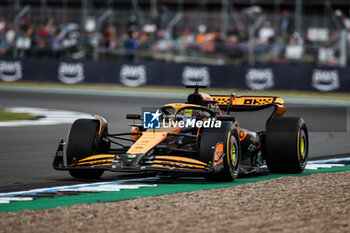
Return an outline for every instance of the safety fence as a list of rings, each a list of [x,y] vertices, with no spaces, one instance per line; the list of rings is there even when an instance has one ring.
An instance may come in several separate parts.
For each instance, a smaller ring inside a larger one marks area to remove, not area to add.
[[[201,65],[189,63],[156,62],[140,63],[126,63],[113,61],[65,60],[32,58],[30,59],[0,59],[0,80],[5,82],[26,81],[61,82],[66,84],[89,83],[104,83],[121,84],[127,86],[142,86],[146,85],[165,86],[178,86],[199,84],[217,88],[230,88],[260,90],[265,90],[269,89],[278,90],[293,90],[312,91],[335,92],[350,92],[350,67],[345,68],[302,66],[298,65],[292,66],[267,66],[261,67],[225,65],[220,66],[214,65]]]

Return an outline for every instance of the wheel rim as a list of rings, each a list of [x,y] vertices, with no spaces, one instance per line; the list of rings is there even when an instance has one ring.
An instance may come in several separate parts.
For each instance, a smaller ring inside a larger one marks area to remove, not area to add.
[[[307,137],[305,132],[304,129],[301,129],[299,140],[299,149],[300,161],[303,165],[305,163],[307,154],[307,150],[308,146]]]
[[[231,149],[230,153],[231,155],[232,171],[236,171],[235,170],[237,166],[238,161],[237,156],[238,150],[238,146],[235,136],[231,136]]]

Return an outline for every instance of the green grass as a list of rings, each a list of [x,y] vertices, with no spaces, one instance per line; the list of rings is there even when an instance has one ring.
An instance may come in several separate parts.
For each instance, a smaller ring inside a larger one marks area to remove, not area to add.
[[[0,82],[0,86],[12,86],[27,87],[58,88],[80,89],[93,90],[105,90],[136,91],[154,92],[175,93],[187,93],[191,92],[191,90],[180,87],[149,86],[135,87],[128,87],[118,84],[79,84],[69,85],[60,83],[48,82],[18,82],[14,83]],[[350,100],[350,93],[341,93],[329,92],[325,93],[319,92],[313,92],[290,90],[291,91],[283,90],[273,90],[257,91],[237,89],[210,88],[204,91],[209,94],[224,94],[235,93],[238,95],[271,95],[283,97],[315,98],[316,99],[333,99]]]
[[[37,117],[29,114],[27,113],[17,113],[11,112],[4,110],[0,109],[0,122],[2,121],[6,121],[23,120],[33,120],[37,119]]]

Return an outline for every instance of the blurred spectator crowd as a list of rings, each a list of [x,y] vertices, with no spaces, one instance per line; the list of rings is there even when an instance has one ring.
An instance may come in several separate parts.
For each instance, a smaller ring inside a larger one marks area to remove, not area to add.
[[[296,31],[294,13],[288,10],[283,10],[277,20],[267,14],[266,19],[250,35],[249,30],[255,19],[243,18],[239,21],[243,25],[237,25],[237,21],[230,20],[227,30],[223,32],[219,22],[216,27],[211,23],[205,23],[212,19],[191,21],[190,13],[184,15],[173,27],[169,26],[178,13],[163,6],[142,22],[137,14],[126,15],[122,20],[118,18],[111,22],[107,20],[98,27],[96,17],[87,17],[82,29],[79,21],[70,20],[59,21],[54,17],[48,17],[40,23],[32,17],[22,17],[19,22],[17,36],[13,18],[0,17],[0,56],[7,57],[17,56],[21,58],[26,57],[79,58],[93,58],[97,45],[100,59],[114,58],[135,61],[154,59],[181,59],[192,58],[184,61],[200,61],[204,59],[208,63],[220,60],[224,63],[244,64],[249,62],[249,50],[253,47],[253,54],[256,63],[288,64],[293,63],[310,63],[324,65],[339,65],[339,61],[341,46],[341,29],[334,27],[302,27],[301,31]],[[340,17],[345,31],[350,32],[350,20],[344,13]],[[349,49],[350,33],[348,33],[346,42]]]

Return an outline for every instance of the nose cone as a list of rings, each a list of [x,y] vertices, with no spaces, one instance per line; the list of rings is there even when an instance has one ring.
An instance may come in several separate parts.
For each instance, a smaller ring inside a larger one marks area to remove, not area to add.
[[[145,154],[162,141],[166,138],[167,134],[166,132],[162,132],[162,128],[158,131],[152,130],[148,130],[145,132],[143,134],[130,148],[127,152],[128,156],[130,154],[138,155],[139,154]]]
[[[125,154],[121,159],[121,161],[120,166],[124,168],[135,168],[139,167],[139,163],[141,159],[146,155],[144,154]]]

